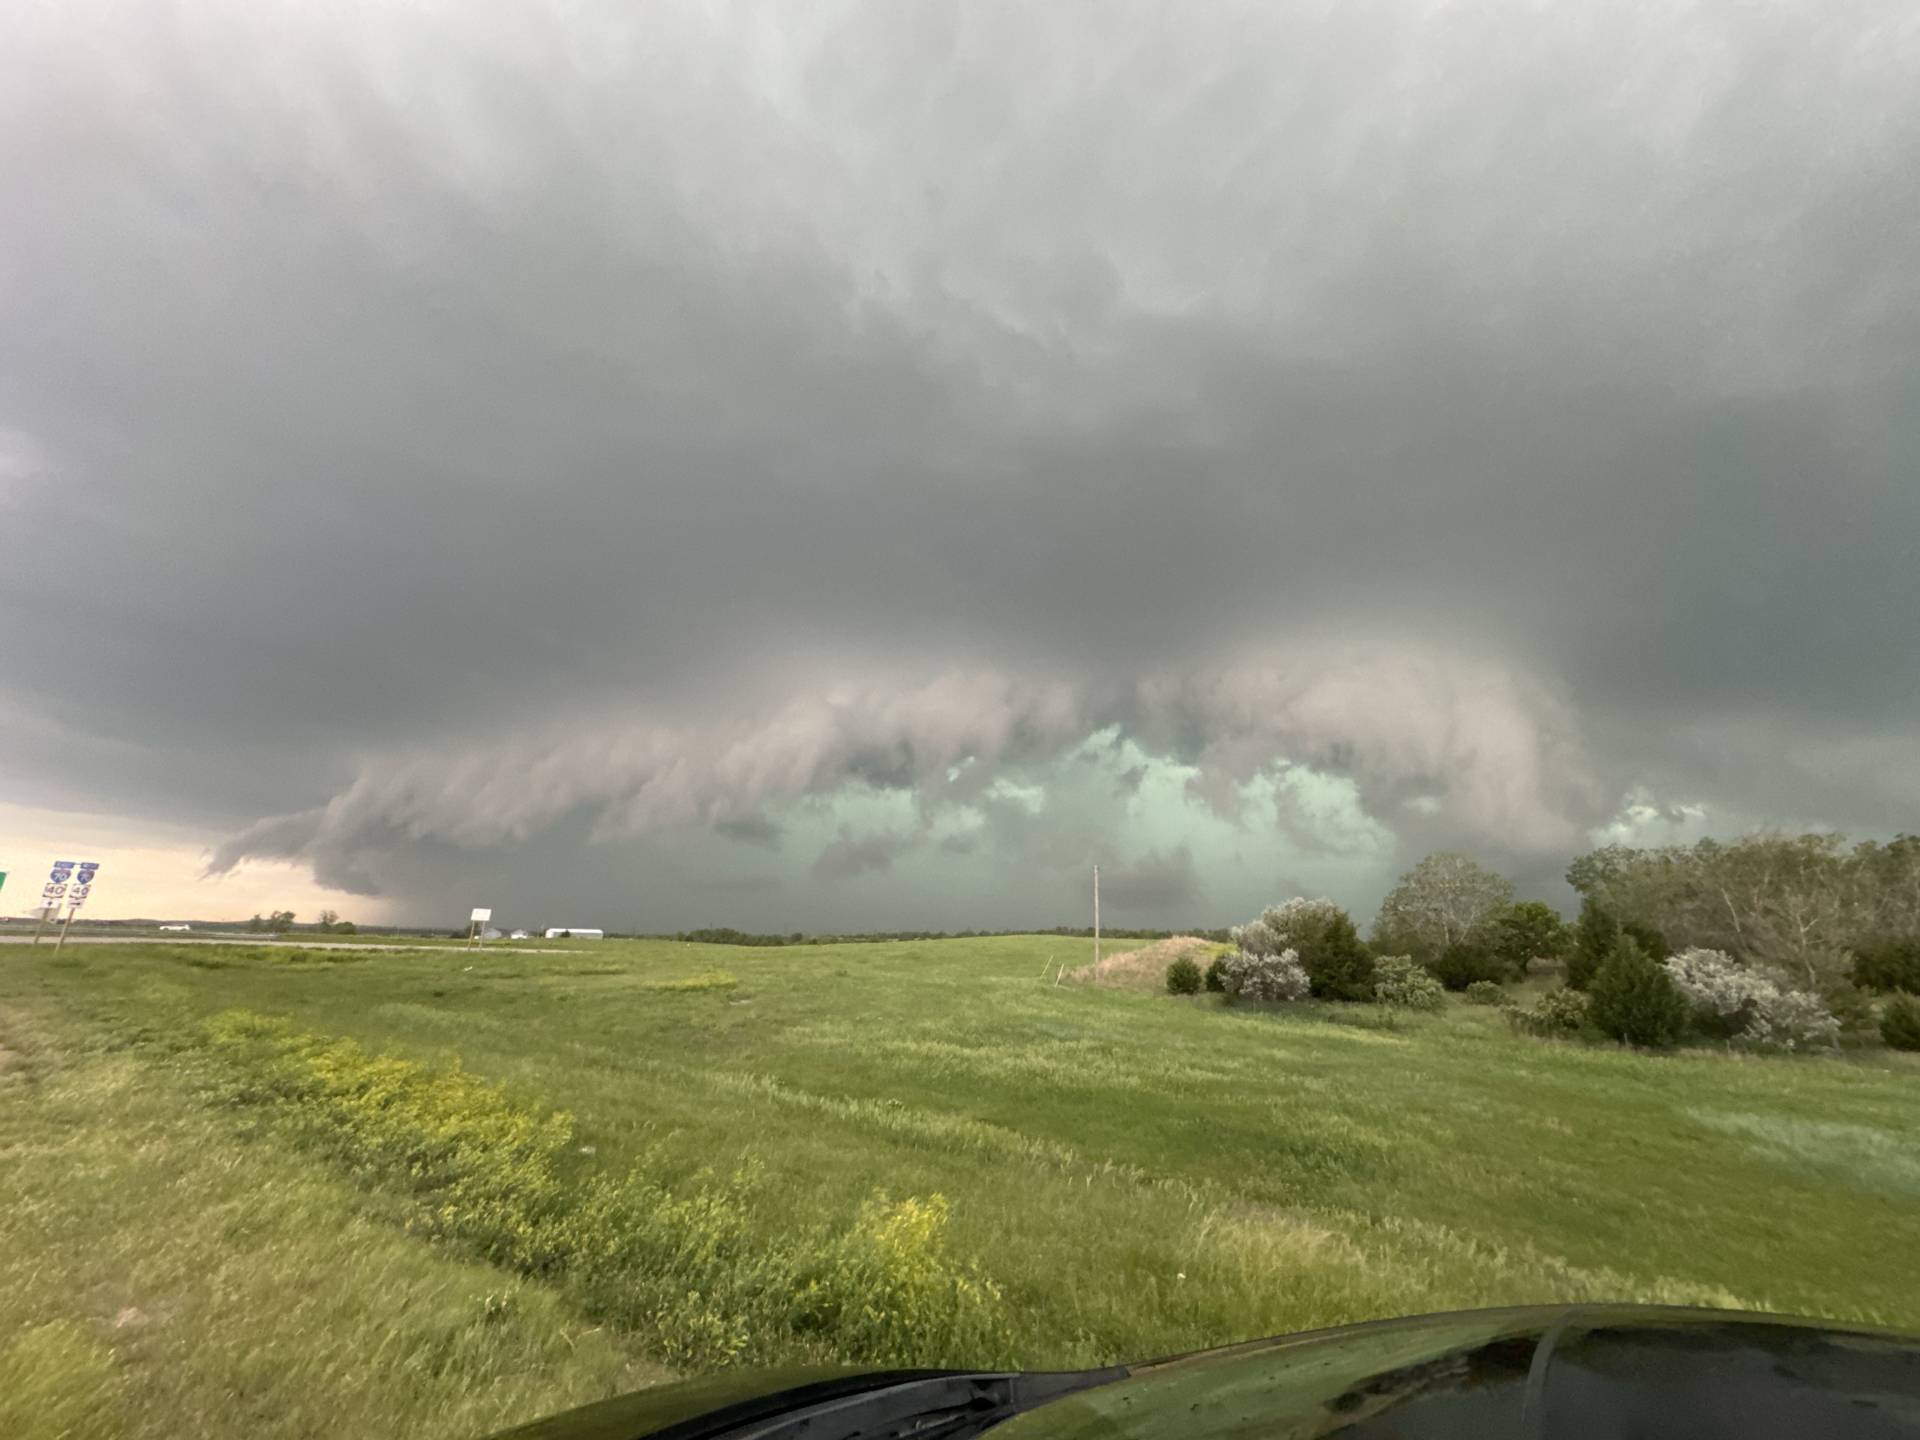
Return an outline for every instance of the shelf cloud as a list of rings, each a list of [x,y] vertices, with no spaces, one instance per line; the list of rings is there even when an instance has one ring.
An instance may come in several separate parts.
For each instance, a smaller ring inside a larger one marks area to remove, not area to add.
[[[1365,908],[1423,850],[1465,848],[1544,892],[1592,837],[1793,825],[1885,834],[1915,825],[1920,657],[1920,30],[1910,8],[1320,5],[1042,7],[575,5],[265,7],[237,0],[77,1],[16,16],[0,70],[0,510],[14,544],[0,581],[1,769],[12,803],[204,834],[210,875],[287,861],[401,919],[463,914],[478,890],[643,925],[979,926],[1076,920],[1087,863],[1138,923],[1230,920],[1303,883]]]

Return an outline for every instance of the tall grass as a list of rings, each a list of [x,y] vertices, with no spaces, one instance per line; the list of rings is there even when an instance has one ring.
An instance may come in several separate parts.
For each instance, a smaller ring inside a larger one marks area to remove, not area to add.
[[[410,1237],[366,1209],[366,1194],[323,1162],[236,1138],[229,1123],[196,1103],[170,1069],[11,999],[0,1007],[0,1042],[25,1056],[0,1086],[0,1435],[9,1440],[177,1440],[182,1437],[386,1436],[458,1440],[655,1381],[666,1373],[607,1327],[587,1320],[549,1288]]]
[[[702,1174],[671,1189],[642,1162],[619,1174],[566,1175],[575,1137],[570,1114],[529,1110],[456,1066],[440,1070],[299,1030],[284,1020],[231,1011],[205,1024],[196,1047],[202,1081],[215,1101],[247,1111],[269,1130],[340,1167],[362,1184],[405,1198],[404,1226],[526,1275],[549,1279],[595,1316],[618,1323],[670,1364],[697,1370],[742,1363],[829,1361],[874,1365],[1001,1364],[1011,1357],[999,1288],[946,1247],[946,1197],[869,1198],[848,1227],[766,1237],[754,1214],[765,1188],[758,1168],[748,1163],[726,1175]]]
[[[62,958],[15,952],[0,967],[0,1043],[26,1052],[31,1080],[0,1080],[0,1352],[0,1374],[55,1377],[34,1393],[80,1435],[473,1435],[661,1372],[794,1358],[1069,1366],[1149,1356],[1321,1325],[1464,1306],[1588,1299],[1695,1300],[1920,1327],[1919,1057],[1655,1057],[1512,1035],[1496,1009],[1455,1004],[1386,1029],[1370,1007],[1257,1009],[1038,979],[1059,939],[1035,937],[765,950],[611,941],[574,955],[393,953],[346,964],[229,947],[206,969],[187,946],[90,947]],[[44,1047],[15,1038],[23,1013],[47,1025]],[[115,1330],[128,1305],[155,1318]]]

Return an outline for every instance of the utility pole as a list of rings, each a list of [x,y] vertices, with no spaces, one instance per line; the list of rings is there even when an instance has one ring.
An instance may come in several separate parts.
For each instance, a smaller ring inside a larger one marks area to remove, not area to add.
[[[1096,968],[1100,961],[1099,877],[1097,863],[1093,867],[1093,962]]]

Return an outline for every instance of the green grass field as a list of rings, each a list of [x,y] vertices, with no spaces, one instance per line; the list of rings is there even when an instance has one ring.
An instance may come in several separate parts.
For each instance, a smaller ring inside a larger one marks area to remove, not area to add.
[[[1310,1326],[1455,1307],[1590,1297],[1738,1305],[1920,1328],[1920,1065],[1886,1052],[1836,1059],[1645,1056],[1512,1037],[1495,1011],[1461,1005],[1386,1027],[1372,1010],[1270,1012],[1042,982],[1042,963],[1085,942],[1020,938],[775,949],[577,941],[563,954],[311,954],[151,945],[0,950],[0,1435],[14,1436],[467,1435],[721,1361],[913,1359],[1057,1366],[1156,1355]],[[535,1123],[557,1109],[573,1117],[564,1134]],[[847,1303],[869,1281],[885,1302]]]

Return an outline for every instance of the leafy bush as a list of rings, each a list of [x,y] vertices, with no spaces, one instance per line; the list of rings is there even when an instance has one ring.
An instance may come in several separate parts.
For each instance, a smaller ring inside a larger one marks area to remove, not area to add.
[[[1463,991],[1476,981],[1498,981],[1506,972],[1506,966],[1485,947],[1475,942],[1463,941],[1447,946],[1432,963],[1431,968],[1436,978],[1449,990]]]
[[[1852,963],[1852,982],[1863,990],[1882,992],[1902,991],[1920,995],[1920,936],[1871,941],[1856,948]]]
[[[1308,975],[1312,994],[1318,998],[1343,1001],[1360,1001],[1373,997],[1375,981],[1375,960],[1367,946],[1362,942],[1350,917],[1342,911],[1325,929],[1312,949],[1301,958]]]
[[[1891,1048],[1903,1051],[1920,1051],[1920,998],[1910,994],[1897,994],[1889,1000],[1882,1013],[1879,1026],[1881,1038]]]
[[[1489,980],[1477,980],[1466,986],[1465,997],[1469,1004],[1505,1007],[1514,1004],[1512,999],[1501,985]]]
[[[1226,959],[1222,975],[1228,1000],[1295,1001],[1306,999],[1310,993],[1310,981],[1295,952],[1290,949],[1275,955],[1262,955],[1240,952]]]
[[[1756,1015],[1779,998],[1780,989],[1773,979],[1738,962],[1724,952],[1694,946],[1661,962],[1691,1007],[1693,1023],[1703,1035],[1730,1041],[1747,1031]]]
[[[1803,991],[1782,991],[1773,1003],[1756,1015],[1741,1040],[1756,1047],[1787,1050],[1832,1049],[1838,1046],[1841,1025],[1819,996]]]
[[[1312,993],[1317,998],[1354,1001],[1371,1000],[1373,992],[1373,965],[1371,953],[1361,941],[1349,915],[1329,898],[1298,898],[1265,910],[1259,919],[1233,931],[1233,939],[1242,953],[1258,957],[1293,952],[1307,975]]]
[[[1444,989],[1431,973],[1408,956],[1387,956],[1375,958],[1375,1001],[1388,1009],[1400,1008],[1428,1012],[1440,1010],[1444,1004]]]
[[[1227,956],[1216,956],[1206,969],[1203,982],[1204,989],[1211,993],[1224,993],[1226,986],[1225,981]]]
[[[1594,976],[1589,989],[1589,1016],[1604,1035],[1629,1044],[1652,1048],[1671,1046],[1685,1034],[1689,1019],[1689,1003],[1666,970],[1651,959],[1633,939],[1623,934],[1611,955]]]
[[[1590,1003],[1586,993],[1570,988],[1561,988],[1546,993],[1530,1009],[1510,1008],[1508,1012],[1509,1023],[1522,1032],[1546,1038],[1566,1038],[1579,1034],[1588,1023]]]
[[[1663,967],[1688,1003],[1695,1028],[1713,1038],[1765,1047],[1793,1049],[1836,1045],[1840,1023],[1819,996],[1783,988],[1773,977],[1739,962],[1723,952],[1693,946],[1663,962]]]
[[[1176,995],[1190,995],[1198,993],[1202,986],[1202,974],[1197,964],[1190,957],[1182,956],[1172,961],[1166,969],[1165,982],[1168,993]]]
[[[1538,901],[1514,903],[1495,913],[1486,929],[1488,948],[1508,978],[1523,979],[1534,959],[1557,959],[1568,945],[1568,930],[1558,913],[1550,906]]]

